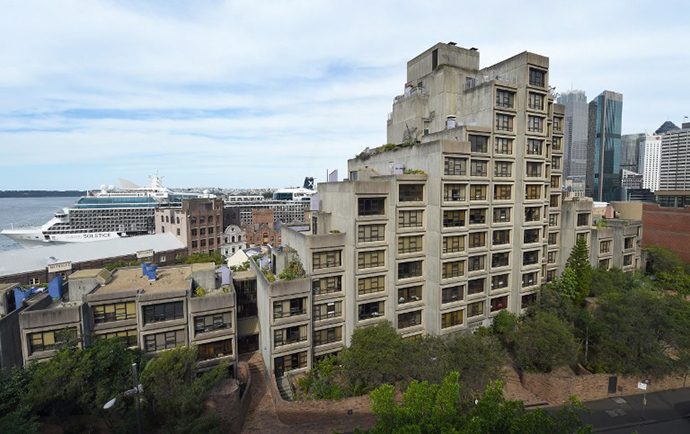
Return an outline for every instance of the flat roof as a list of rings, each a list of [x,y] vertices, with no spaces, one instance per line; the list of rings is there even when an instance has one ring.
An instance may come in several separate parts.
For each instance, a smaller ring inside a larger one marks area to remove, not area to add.
[[[69,275],[69,279],[88,278],[96,278],[101,277],[104,281],[108,279],[112,273],[104,268],[100,268],[96,269],[86,269],[77,271]]]
[[[0,293],[12,288],[13,288],[19,284],[17,283],[0,283]]]
[[[144,292],[157,292],[169,290],[185,290],[190,288],[190,282],[192,267],[188,265],[178,267],[158,268],[157,273],[157,279],[151,282],[143,273],[141,267],[125,268],[116,270],[113,274],[113,279],[108,283],[96,289],[92,294],[101,294],[144,289]]]
[[[60,245],[19,249],[0,253],[0,276],[12,275],[26,273],[45,269],[48,265],[66,262],[77,263],[133,255],[140,251],[152,249],[156,252],[161,252],[182,249],[187,247],[170,232],[160,234],[126,237],[110,240],[80,243],[71,243]]]

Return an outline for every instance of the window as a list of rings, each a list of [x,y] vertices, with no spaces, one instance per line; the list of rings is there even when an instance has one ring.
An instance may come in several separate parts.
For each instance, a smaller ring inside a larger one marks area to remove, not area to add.
[[[493,215],[493,222],[495,223],[499,223],[510,222],[510,208],[494,208]]]
[[[400,237],[398,239],[398,253],[402,254],[413,253],[422,251],[423,243],[423,236],[419,235],[418,236]]]
[[[442,304],[457,302],[463,300],[464,296],[464,286],[459,285],[457,286],[447,287],[442,289]]]
[[[552,147],[554,151],[560,151],[562,148],[562,138],[560,137],[553,137],[552,140]]]
[[[552,282],[556,277],[557,270],[553,269],[552,270],[548,270],[546,273],[546,277],[545,278],[546,282]]]
[[[525,208],[525,221],[528,222],[538,221],[541,220],[540,215],[541,207],[529,207]]]
[[[319,330],[314,331],[313,338],[313,342],[314,346],[322,345],[331,343],[340,342],[342,339],[342,326],[338,326],[325,329]]]
[[[398,263],[398,279],[404,279],[408,278],[421,277],[423,273],[423,261],[419,261],[407,262],[402,263]]]
[[[499,131],[513,131],[513,116],[502,114],[496,114],[496,125],[495,129]]]
[[[481,255],[479,256],[472,256],[468,258],[468,272],[476,271],[485,269],[485,261],[486,257],[485,255]]]
[[[533,132],[543,132],[543,129],[544,119],[540,117],[534,116],[528,116],[528,128],[527,126],[528,131]]]
[[[525,190],[525,200],[537,200],[541,198],[541,185],[526,185]]]
[[[494,185],[494,200],[510,200],[512,196],[512,185]]]
[[[37,285],[41,283],[40,280],[40,278],[30,278],[29,280],[29,284],[32,285]]]
[[[384,301],[379,301],[375,302],[360,304],[358,308],[358,318],[360,321],[363,320],[381,317],[384,316]]]
[[[549,226],[557,226],[558,224],[558,214],[550,214],[549,217]]]
[[[486,232],[476,232],[478,233],[473,233],[469,235],[469,248],[474,248],[481,247],[485,246],[485,241]]]
[[[509,253],[507,252],[504,252],[500,253],[494,253],[492,256],[492,267],[496,268],[499,267],[508,266],[509,264]]]
[[[282,376],[286,372],[298,369],[302,369],[307,367],[307,351],[303,351],[296,353],[292,354],[275,358],[274,365],[277,367],[281,367],[283,369],[277,368],[276,376]]]
[[[442,253],[446,254],[451,253],[455,253],[459,252],[464,251],[464,236],[448,236],[443,238]]]
[[[530,294],[522,296],[521,303],[521,308],[524,309],[531,306],[535,304],[537,299],[537,293],[532,293],[534,294]]]
[[[541,163],[530,162],[526,162],[526,176],[529,177],[541,177]]]
[[[589,224],[589,214],[581,213],[583,214],[578,214],[577,219],[577,226],[588,226]]]
[[[307,326],[293,326],[285,328],[274,330],[274,346],[276,347],[302,342],[307,340]]]
[[[503,274],[501,275],[493,276],[491,279],[491,290],[497,290],[509,287],[508,286],[509,274]]]
[[[496,163],[495,161],[494,176],[497,177],[508,177],[512,176],[512,170],[511,172],[512,164],[513,163],[501,161],[497,161]]]
[[[451,262],[446,262],[442,263],[442,279],[449,279],[464,276],[464,261],[453,261]]]
[[[313,308],[313,317],[315,321],[333,318],[340,317],[342,314],[342,301],[337,301],[335,302],[331,302],[320,304],[315,304]]]
[[[530,68],[529,83],[532,86],[541,87],[545,87],[546,82],[545,81],[546,76],[546,72],[538,69]]]
[[[29,343],[29,353],[32,354],[36,352],[53,350],[60,344],[77,338],[77,332],[76,328],[66,328],[66,329],[55,331],[47,331],[32,333],[30,333],[26,336]]]
[[[539,250],[535,250],[533,251],[523,252],[523,266],[538,264],[539,254]]]
[[[491,299],[490,306],[490,311],[493,312],[499,311],[507,308],[508,296],[501,296],[503,297],[499,297]]]
[[[375,224],[373,225],[360,225],[358,228],[358,242],[363,243],[368,242],[372,242],[383,241],[385,238],[385,224]]]
[[[537,284],[537,272],[529,272],[531,273],[526,273],[522,275],[522,286],[523,288],[533,286]]]
[[[553,232],[548,234],[548,245],[556,245],[558,242],[558,232]]]
[[[493,232],[493,240],[492,244],[495,245],[499,245],[508,244],[510,241],[510,230],[498,230]]]
[[[628,266],[632,265],[632,259],[633,255],[624,255],[623,260],[623,266]]]
[[[562,124],[563,118],[558,117],[554,117],[553,120],[553,127],[554,131],[558,132],[562,132]]]
[[[119,303],[93,306],[94,323],[101,323],[125,320],[136,318],[136,311],[135,302],[127,302],[123,303]]]
[[[478,200],[487,200],[486,192],[487,186],[485,185],[471,185],[470,188],[470,199],[471,201]]]
[[[462,184],[444,184],[444,193],[443,200],[447,202],[451,202],[464,201],[465,197],[466,185]]]
[[[422,314],[421,309],[416,311],[402,313],[398,315],[398,329],[403,329],[419,325],[421,324]]]
[[[126,330],[108,333],[97,335],[97,338],[102,339],[120,339],[129,347],[134,347],[138,345],[137,338],[137,333],[136,329],[129,329],[131,330]]]
[[[539,241],[539,229],[526,229],[524,233],[524,243],[526,244],[535,243]]]
[[[455,311],[443,313],[442,316],[442,321],[441,328],[443,329],[451,327],[458,326],[463,324],[463,310],[455,310]]]
[[[479,224],[485,224],[486,222],[486,209],[472,209],[469,213],[469,223],[470,225]]]
[[[553,189],[559,190],[561,188],[560,177],[561,176],[551,176],[551,182],[550,187]]]
[[[600,242],[600,253],[609,253],[611,248],[611,241],[604,241]]]
[[[194,317],[194,328],[195,334],[200,334],[220,330],[227,329],[232,327],[232,313],[228,312],[220,313],[209,315]]]
[[[183,301],[176,301],[178,302],[173,302],[143,306],[143,322],[144,324],[181,319],[184,317]]]
[[[528,155],[542,155],[542,146],[543,142],[542,140],[534,139],[527,139],[527,148],[526,150]]]
[[[422,300],[422,284],[417,286],[407,287],[398,289],[398,304],[404,304],[410,302],[414,302]]]
[[[363,269],[381,267],[385,266],[385,250],[379,250],[375,251],[358,252],[358,269],[362,270]]]
[[[154,352],[186,345],[186,342],[184,330],[177,330],[175,331],[171,331],[155,334],[151,334],[144,336],[144,348],[146,353]]]
[[[462,176],[466,175],[466,168],[467,158],[445,157],[444,162],[444,175],[455,176]]]
[[[487,177],[487,161],[481,160],[471,160],[470,167],[470,175],[472,176]]]
[[[602,259],[600,260],[599,261],[599,267],[603,267],[607,269],[609,268],[610,259]]]
[[[404,202],[416,202],[423,201],[423,194],[424,184],[399,184],[399,201]]]
[[[333,250],[335,251],[313,252],[313,268],[314,270],[341,266],[341,250]]]
[[[550,197],[549,206],[553,208],[558,208],[559,206],[559,196],[557,195],[551,195]]]
[[[544,107],[544,95],[537,93],[529,92],[528,97],[528,108],[535,110],[543,111]]]
[[[400,228],[419,227],[423,227],[423,210],[413,210],[409,211],[399,211],[398,218],[398,224]]]
[[[478,302],[472,303],[467,306],[467,317],[469,318],[482,315],[484,314],[484,301],[480,301]]]
[[[514,93],[503,90],[496,90],[496,105],[499,107],[510,108],[514,108]]]
[[[322,295],[335,292],[340,292],[342,289],[342,280],[341,276],[335,276],[331,277],[327,277],[313,280],[312,284],[312,288],[315,295]]]
[[[199,344],[197,348],[198,360],[207,360],[222,357],[229,356],[233,354],[233,343],[232,339],[226,339],[220,341],[202,344]]]
[[[385,291],[385,276],[377,276],[361,278],[358,279],[358,294],[361,295],[378,292]]]
[[[443,210],[443,227],[460,227],[465,226],[465,210]]]
[[[476,153],[488,153],[488,146],[489,136],[469,135],[468,138],[471,145],[471,152]]]
[[[358,198],[358,215],[362,216],[385,215],[385,198]]]
[[[495,145],[494,150],[496,154],[512,155],[513,139],[497,137],[494,140]]]
[[[556,156],[552,156],[552,161],[551,159],[552,165],[552,169],[555,170],[559,170],[561,167],[561,157]]]
[[[306,303],[307,299],[304,297],[302,298],[296,298],[287,300],[275,301],[273,303],[273,309],[274,319],[288,318],[289,317],[302,315],[306,314]]]
[[[632,249],[634,245],[634,237],[626,237],[624,240],[624,248],[625,250]]]

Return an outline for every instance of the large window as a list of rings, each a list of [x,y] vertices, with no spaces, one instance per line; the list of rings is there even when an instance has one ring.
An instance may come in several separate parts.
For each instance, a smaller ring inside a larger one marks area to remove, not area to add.
[[[442,304],[458,302],[464,299],[464,285],[456,285],[458,286],[447,287],[442,289]]]
[[[526,185],[525,188],[525,199],[528,200],[536,200],[541,199],[541,185]]]
[[[508,155],[512,155],[513,139],[498,137],[494,139],[495,146],[493,151],[497,154]]]
[[[493,240],[492,244],[495,246],[496,245],[501,245],[508,244],[510,241],[510,230],[497,230],[493,232]]]
[[[551,264],[556,263],[557,259],[557,252],[555,251],[549,251],[547,255],[547,263]]]
[[[485,246],[486,242],[486,232],[479,232],[475,233],[471,233],[469,236],[469,248],[476,248]]]
[[[524,309],[531,306],[535,304],[537,300],[537,295],[538,294],[534,293],[533,294],[529,294],[522,296],[521,301],[521,308]]]
[[[529,272],[531,273],[526,273],[522,275],[522,286],[523,288],[532,286],[537,285],[537,272]]]
[[[77,332],[76,328],[66,328],[66,329],[55,331],[47,331],[32,333],[30,333],[26,336],[29,343],[29,353],[32,354],[35,352],[46,351],[55,349],[58,344],[77,338]]]
[[[385,215],[385,198],[358,198],[358,215],[360,216]]]
[[[220,313],[209,315],[194,317],[194,326],[195,334],[199,334],[209,332],[231,328],[232,326],[232,315],[229,311],[224,313]]]
[[[403,329],[419,325],[421,324],[422,316],[422,311],[420,310],[398,314],[398,329]]]
[[[385,224],[375,224],[371,225],[360,225],[358,228],[358,242],[363,243],[368,242],[372,242],[383,241],[385,238]]]
[[[94,323],[100,323],[118,321],[132,319],[136,318],[136,311],[135,302],[130,302],[118,303],[93,306]]]
[[[314,331],[313,336],[313,342],[314,346],[322,345],[331,343],[340,342],[342,339],[342,326],[338,326],[325,329],[319,330]]]
[[[623,260],[623,266],[628,266],[632,265],[632,261],[633,255],[631,254],[629,255],[624,255]]]
[[[527,126],[528,131],[533,132],[543,132],[544,120],[543,118],[536,116],[530,116],[532,115],[528,116],[528,128]]]
[[[416,236],[410,236],[402,237],[402,236],[398,238],[398,254],[404,254],[420,252],[422,251],[423,243],[423,235],[418,235]]]
[[[488,153],[488,148],[489,136],[469,135],[468,137],[471,145],[471,152],[476,153]]]
[[[137,338],[137,329],[131,329],[129,330],[125,330],[97,335],[97,338],[104,339],[120,339],[129,347],[134,347],[138,345]]]
[[[553,208],[558,208],[559,206],[559,195],[551,195],[550,197],[549,206]]]
[[[530,92],[529,91],[528,100],[528,108],[535,110],[538,110],[543,111],[544,107],[544,95],[538,93]]]
[[[453,261],[451,262],[446,262],[442,263],[442,279],[448,279],[460,277],[464,275],[464,265],[465,261]]]
[[[455,310],[455,311],[443,313],[441,321],[441,328],[443,329],[455,326],[463,325],[463,310]]]
[[[600,244],[600,253],[609,253],[611,249],[611,246],[612,242],[610,241],[601,241]]]
[[[539,241],[539,229],[526,229],[524,233],[524,243],[526,244],[535,243]]]
[[[447,202],[453,202],[464,201],[465,197],[466,185],[462,184],[444,184],[443,196],[443,200]]]
[[[175,331],[171,331],[143,336],[144,340],[145,352],[154,352],[186,345],[185,334],[183,330],[177,330]]]
[[[549,226],[557,226],[558,224],[558,214],[550,214],[549,217]]]
[[[468,296],[476,295],[477,294],[484,293],[485,291],[485,278],[478,278],[480,279],[476,279],[468,281]]]
[[[501,223],[510,222],[510,208],[503,207],[501,208],[494,208],[493,213],[493,222],[496,223]]]
[[[358,269],[362,270],[363,269],[381,267],[385,266],[385,250],[378,250],[374,251],[358,252]]]
[[[542,140],[534,139],[527,139],[527,148],[526,150],[528,155],[542,155],[542,148],[543,142]]]
[[[423,226],[423,210],[411,210],[407,211],[399,211],[398,218],[398,224],[400,228],[421,227]]]
[[[484,314],[484,301],[481,301],[469,304],[468,303],[467,310],[467,317],[469,318],[482,315]]]
[[[482,200],[482,201],[487,200],[487,186],[485,185],[471,185],[470,188],[470,199],[471,201],[475,201]]]
[[[466,175],[466,168],[467,160],[466,158],[450,157],[445,157],[444,162],[444,175],[455,176],[462,176]]]
[[[144,324],[181,319],[184,317],[183,301],[176,301],[178,302],[162,303],[163,304],[148,305],[143,307],[143,322]]]
[[[315,295],[322,295],[335,292],[340,292],[342,289],[342,276],[333,276],[313,280],[312,284],[312,288]]]
[[[550,187],[553,189],[559,190],[561,187],[560,176],[554,175],[552,175],[551,178]]]
[[[554,117],[553,120],[553,128],[555,132],[562,132],[562,124],[563,118],[559,117]]]
[[[494,177],[508,177],[512,176],[512,163],[503,161],[496,161],[494,169]]]
[[[508,115],[504,114],[496,114],[496,124],[495,128],[499,131],[513,131],[513,116]]]
[[[552,156],[552,169],[555,170],[560,170],[561,166],[561,157],[556,156]]]
[[[589,214],[585,213],[583,213],[577,215],[577,226],[588,226],[589,224]]]
[[[492,267],[496,268],[506,266],[510,265],[509,264],[509,252],[502,252],[500,253],[494,253],[492,256]]]
[[[525,209],[525,221],[528,222],[540,221],[541,219],[541,207],[528,207],[526,208]]]
[[[445,254],[452,253],[456,253],[464,251],[464,236],[447,236],[443,238],[442,248],[443,248],[442,252]]]
[[[408,278],[421,277],[423,273],[423,261],[419,260],[421,261],[417,261],[398,263],[398,279],[404,279]]]
[[[460,227],[465,226],[465,212],[467,211],[461,210],[443,210],[443,227]]]
[[[494,200],[510,200],[512,196],[512,185],[494,185]]]
[[[370,293],[380,292],[385,290],[385,276],[376,276],[361,278],[358,279],[358,294],[362,295]]]
[[[532,86],[541,87],[545,87],[546,82],[545,80],[546,76],[546,72],[538,69],[530,68],[529,73],[530,73],[529,78],[529,84]]]
[[[472,225],[481,224],[485,224],[486,222],[486,213],[487,209],[471,209],[469,213],[469,224]]]
[[[321,269],[341,266],[341,250],[332,250],[334,251],[314,252],[313,255],[313,269]]]
[[[302,315],[306,314],[306,309],[307,299],[308,298],[304,297],[286,300],[276,301],[273,302],[273,307],[274,319],[287,318],[289,317]]]
[[[399,202],[416,202],[423,201],[423,194],[424,184],[399,184]]]
[[[509,274],[501,274],[503,275],[492,276],[491,281],[491,290],[497,290],[505,288],[507,288],[509,283]]]
[[[418,285],[416,286],[406,287],[398,289],[398,304],[402,304],[419,301],[422,299],[422,285]]]
[[[385,314],[384,309],[384,301],[375,302],[360,304],[358,308],[358,318],[360,321],[363,320],[381,317]]]
[[[504,90],[496,90],[496,105],[499,107],[510,108],[514,108],[514,93]]]
[[[342,314],[342,301],[335,301],[321,304],[315,304],[313,308],[313,318],[315,321],[327,319],[340,317]]]
[[[560,151],[562,147],[562,138],[560,137],[553,137],[552,140],[552,147],[554,151]]]
[[[553,232],[548,234],[548,245],[556,245],[558,242],[558,232]]]
[[[491,299],[490,306],[490,312],[494,312],[505,309],[507,308],[508,298],[508,296],[502,296],[495,298]]]
[[[274,343],[275,347],[292,344],[305,341],[307,340],[307,326],[294,326],[285,328],[274,330]]]
[[[472,176],[487,177],[487,166],[488,162],[484,160],[471,160],[470,167],[470,175]]]
[[[541,163],[531,162],[527,162],[526,165],[526,176],[529,177],[540,177],[542,176],[541,167]]]
[[[223,340],[204,344],[199,344],[197,348],[199,360],[205,360],[228,356],[233,355],[233,343],[232,339],[227,339]]]
[[[523,252],[523,266],[532,265],[537,264],[539,259],[539,250],[533,250],[535,251],[531,251]]]
[[[485,264],[486,256],[484,255],[480,255],[478,256],[472,256],[468,258],[468,271],[470,272],[474,271],[483,270],[485,269]]]

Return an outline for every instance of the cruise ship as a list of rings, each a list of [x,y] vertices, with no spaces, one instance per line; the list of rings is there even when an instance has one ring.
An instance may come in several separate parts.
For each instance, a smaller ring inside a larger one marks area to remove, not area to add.
[[[151,179],[151,185],[147,187],[140,187],[126,180],[121,180],[123,188],[118,189],[113,187],[101,186],[100,190],[89,193],[78,200],[75,205],[55,213],[53,218],[40,227],[26,227],[1,230],[0,234],[5,235],[24,247],[53,244],[105,240],[119,237],[151,234],[155,232],[154,214],[157,207],[179,207],[184,198],[211,197],[206,192],[202,193],[176,192],[162,186],[162,178],[155,174]]]

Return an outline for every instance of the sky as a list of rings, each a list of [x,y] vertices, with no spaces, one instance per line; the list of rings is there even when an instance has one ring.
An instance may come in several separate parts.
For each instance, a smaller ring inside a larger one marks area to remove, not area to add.
[[[386,119],[394,97],[405,90],[406,62],[436,43],[453,41],[462,47],[478,47],[483,68],[526,50],[550,57],[550,83],[558,91],[585,89],[589,101],[605,89],[623,93],[623,133],[652,132],[668,119],[679,125],[689,115],[690,1],[494,1],[490,2],[392,1],[272,1],[0,0],[0,189],[94,189],[103,184],[118,184],[118,177],[146,185],[149,175],[159,172],[166,186],[241,188],[300,186],[306,175],[324,181],[328,170],[338,169],[342,179],[349,159],[365,148],[386,143]]]

